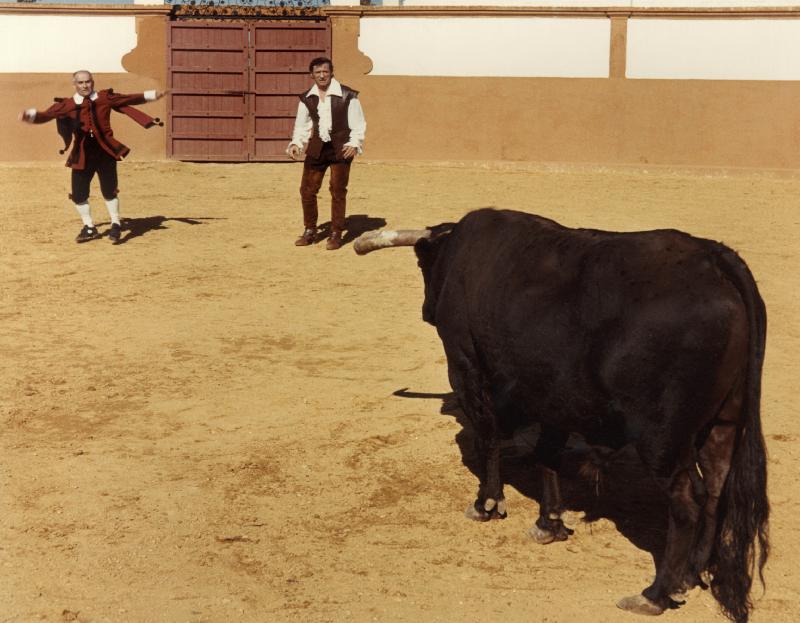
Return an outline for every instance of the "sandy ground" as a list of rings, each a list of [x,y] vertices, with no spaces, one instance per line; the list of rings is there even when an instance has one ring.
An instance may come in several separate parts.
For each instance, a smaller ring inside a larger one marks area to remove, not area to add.
[[[526,535],[538,508],[521,469],[508,494],[509,519],[480,525],[462,517],[478,483],[461,456],[466,434],[449,402],[445,363],[435,330],[421,321],[422,283],[411,249],[396,249],[358,258],[349,244],[337,252],[292,246],[301,229],[298,198],[299,165],[237,165],[127,162],[121,165],[122,206],[129,228],[121,246],[102,240],[75,245],[80,222],[67,200],[68,172],[61,164],[0,165],[3,205],[0,330],[0,622],[54,622],[474,621],[595,623],[638,620],[614,607],[617,599],[641,591],[651,580],[660,524],[607,509],[591,524],[580,519],[592,500],[566,514],[575,535],[568,542],[539,547]],[[796,556],[800,545],[796,360],[800,338],[798,258],[800,177],[753,172],[731,175],[634,170],[562,170],[508,165],[392,164],[362,161],[353,168],[349,211],[353,228],[420,226],[457,219],[469,210],[490,205],[536,212],[570,225],[626,230],[674,227],[725,242],[743,254],[757,278],[770,315],[762,413],[769,452],[772,554],[766,572],[767,592],[757,590],[753,621],[796,622],[800,601]],[[723,621],[710,594],[696,589],[681,609],[664,614],[664,621]],[[97,221],[106,227],[105,209],[94,186],[92,203]]]

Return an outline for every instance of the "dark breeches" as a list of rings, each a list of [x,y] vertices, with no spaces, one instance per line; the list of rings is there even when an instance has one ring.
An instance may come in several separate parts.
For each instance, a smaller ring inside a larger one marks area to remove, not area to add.
[[[118,190],[117,161],[100,148],[95,141],[87,138],[85,144],[86,164],[83,170],[72,170],[71,183],[71,199],[77,204],[85,203],[88,199],[90,194],[90,184],[95,174],[99,177],[102,195],[107,200],[113,199],[117,196]]]

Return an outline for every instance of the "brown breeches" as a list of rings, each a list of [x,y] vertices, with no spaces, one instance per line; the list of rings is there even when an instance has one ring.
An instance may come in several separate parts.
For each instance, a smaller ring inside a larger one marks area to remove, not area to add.
[[[327,161],[320,159],[305,162],[300,190],[305,228],[316,228],[318,218],[318,206],[317,195],[322,183],[326,169],[330,168],[329,185],[331,197],[331,230],[335,232],[341,232],[345,227],[346,200],[351,160]]]

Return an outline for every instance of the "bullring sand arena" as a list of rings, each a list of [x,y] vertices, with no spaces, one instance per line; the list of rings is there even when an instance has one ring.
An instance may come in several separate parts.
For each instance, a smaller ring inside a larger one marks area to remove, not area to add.
[[[434,329],[421,321],[422,281],[412,249],[390,249],[359,258],[349,242],[338,252],[292,245],[301,228],[298,164],[205,164],[129,161],[120,166],[122,212],[127,228],[118,247],[106,239],[75,245],[80,222],[66,197],[69,173],[55,157],[51,163],[0,164],[3,211],[0,350],[1,388],[0,622],[372,622],[635,622],[643,619],[616,609],[616,600],[640,592],[653,578],[653,555],[664,543],[664,501],[641,487],[635,465],[613,464],[600,484],[566,473],[567,523],[576,530],[568,542],[539,547],[526,534],[539,511],[522,440],[507,461],[509,518],[480,525],[462,516],[476,491],[463,420],[449,393],[444,353]],[[362,160],[352,170],[348,210],[351,233],[381,227],[416,227],[456,220],[472,209],[489,206],[534,212],[573,226],[629,231],[671,227],[724,242],[739,252],[753,271],[768,310],[768,337],[761,416],[769,457],[771,557],[765,571],[766,593],[755,582],[753,622],[797,622],[800,603],[797,556],[800,552],[796,359],[800,345],[798,256],[800,176],[780,173],[541,167],[521,164],[396,163]],[[698,623],[724,621],[710,593],[694,589],[681,609],[664,613],[662,621]],[[106,229],[106,213],[95,181],[91,200],[96,222]],[[327,183],[321,193],[321,216],[328,216]]]

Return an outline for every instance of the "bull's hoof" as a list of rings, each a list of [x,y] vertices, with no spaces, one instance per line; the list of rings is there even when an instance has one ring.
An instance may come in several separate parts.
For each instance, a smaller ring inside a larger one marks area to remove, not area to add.
[[[481,510],[475,508],[474,504],[470,504],[465,511],[465,517],[471,520],[476,521],[484,522],[489,520],[490,518],[489,514]]]
[[[540,518],[529,531],[529,535],[539,544],[544,545],[557,541],[566,541],[575,531],[566,527],[561,519],[549,519],[547,520]]]
[[[489,498],[482,504],[478,501],[468,507],[465,512],[465,516],[469,519],[483,522],[495,519],[505,519],[507,516],[505,499],[496,500]]]
[[[556,536],[553,532],[539,528],[535,523],[530,529],[528,533],[535,542],[541,545],[550,544],[556,540]]]
[[[709,587],[707,583],[703,581],[699,574],[689,572],[686,576],[682,584],[671,597],[673,598],[685,596],[689,591],[696,587],[706,591]]]
[[[663,613],[664,609],[641,594],[636,595],[624,598],[617,603],[617,607],[623,610],[638,614],[653,616],[659,615]]]

